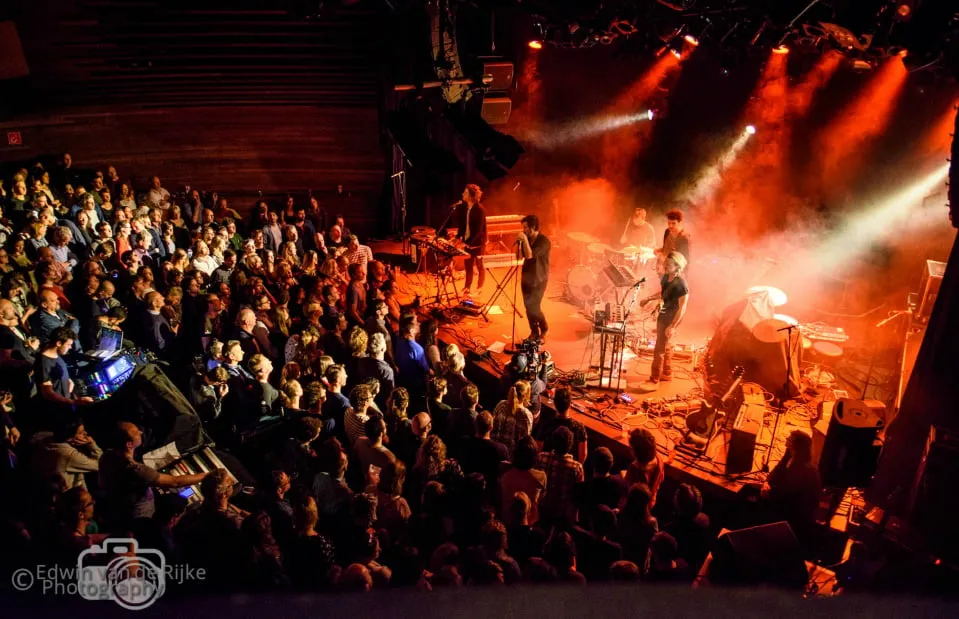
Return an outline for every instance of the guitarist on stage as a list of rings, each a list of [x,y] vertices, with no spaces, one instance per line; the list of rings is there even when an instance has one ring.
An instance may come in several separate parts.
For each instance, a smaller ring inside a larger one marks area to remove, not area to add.
[[[672,251],[664,262],[665,274],[661,279],[661,291],[639,301],[642,308],[652,301],[660,299],[660,307],[657,322],[657,332],[649,383],[671,381],[671,348],[670,341],[686,312],[689,296],[689,290],[682,273],[687,265],[686,257],[678,251]]]
[[[482,290],[484,285],[486,272],[483,263],[483,257],[488,240],[487,229],[487,212],[480,202],[482,197],[482,191],[478,185],[467,184],[462,194],[462,200],[455,205],[456,211],[454,221],[457,228],[457,237],[462,240],[465,245],[464,249],[470,255],[465,261],[466,280],[463,296],[469,299],[473,278],[474,267],[478,275],[478,289]],[[446,231],[440,230],[440,237]]]

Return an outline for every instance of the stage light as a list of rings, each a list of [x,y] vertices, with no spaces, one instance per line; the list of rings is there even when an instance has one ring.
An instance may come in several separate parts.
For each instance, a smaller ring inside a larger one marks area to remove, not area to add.
[[[542,41],[538,40],[530,40],[528,43],[528,47],[535,50],[539,50],[542,49],[543,45]]]
[[[773,53],[779,55],[785,55],[789,53],[789,47],[784,44],[781,44],[773,49]]]
[[[649,120],[653,120],[654,116],[654,111],[651,109],[650,108],[647,112],[648,121]]]
[[[700,42],[699,41],[696,37],[691,34],[688,34],[684,35],[684,40],[688,43],[694,46],[698,46]]]
[[[757,128],[753,125],[747,125],[745,129],[745,133],[752,135],[756,134]]]

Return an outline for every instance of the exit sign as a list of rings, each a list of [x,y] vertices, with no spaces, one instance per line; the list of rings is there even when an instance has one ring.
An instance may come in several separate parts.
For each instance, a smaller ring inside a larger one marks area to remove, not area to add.
[[[8,145],[14,146],[15,145],[21,145],[23,144],[21,132],[7,132]]]

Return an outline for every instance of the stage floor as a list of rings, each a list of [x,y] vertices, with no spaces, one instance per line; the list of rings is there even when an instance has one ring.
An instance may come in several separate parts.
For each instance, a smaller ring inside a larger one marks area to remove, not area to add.
[[[729,433],[716,433],[705,455],[697,456],[675,448],[685,429],[686,401],[699,404],[704,379],[695,366],[699,349],[704,349],[715,328],[712,315],[691,311],[674,338],[678,350],[674,354],[672,381],[653,386],[647,383],[652,357],[650,352],[634,349],[655,338],[655,321],[652,317],[632,322],[626,342],[634,348],[624,355],[621,389],[597,389],[596,380],[589,380],[586,387],[574,388],[574,416],[590,429],[591,446],[608,446],[621,460],[629,457],[623,428],[644,427],[653,432],[663,456],[669,459],[668,474],[680,480],[705,482],[721,494],[737,493],[747,484],[758,484],[765,477],[760,473],[769,444],[773,444],[770,468],[782,457],[785,438],[794,428],[812,432],[808,415],[784,414],[780,421],[775,441],[771,441],[776,414],[768,405],[763,426],[757,438],[752,472],[735,476],[724,475]],[[565,274],[554,268],[543,307],[550,327],[543,349],[551,353],[558,377],[571,380],[577,371],[593,377],[598,372],[589,365],[598,363],[599,337],[592,335],[592,325],[582,307],[565,300]],[[440,332],[443,342],[455,343],[465,352],[486,353],[490,347],[504,346],[508,350],[530,334],[526,319],[516,315],[514,336],[514,314],[510,304],[513,288],[511,284],[507,288],[510,299],[500,295],[487,319],[448,309],[443,313],[454,321],[442,324]],[[423,305],[431,305],[436,296],[435,278],[431,275],[397,272],[397,288],[404,303],[411,302],[418,294]],[[472,360],[466,374],[486,392],[477,373],[484,373],[497,382],[510,358],[507,353],[490,352],[488,359]],[[501,280],[507,273],[507,268],[491,269],[482,290],[473,287],[472,299],[479,305],[485,305],[494,292],[496,284],[492,276]],[[455,285],[458,292],[463,290],[463,272],[457,272]],[[516,307],[525,316],[521,293],[517,292]],[[632,404],[620,401],[617,396],[624,393],[633,398]],[[401,253],[396,243],[388,247],[390,253]],[[438,307],[449,308],[451,304],[442,302]],[[387,247],[374,248],[382,254]]]

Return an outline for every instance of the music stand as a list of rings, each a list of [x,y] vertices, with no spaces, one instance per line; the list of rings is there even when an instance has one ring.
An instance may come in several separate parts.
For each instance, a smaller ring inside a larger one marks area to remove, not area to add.
[[[524,316],[515,305],[516,287],[514,284],[512,299],[506,292],[506,288],[509,284],[511,280],[516,280],[522,264],[510,266],[506,274],[502,280],[498,279],[492,270],[485,267],[487,272],[497,284],[496,288],[488,301],[484,305],[480,312],[480,316],[487,322],[489,322],[488,315],[498,298],[502,295],[513,309],[514,317],[518,314],[522,319]]]

